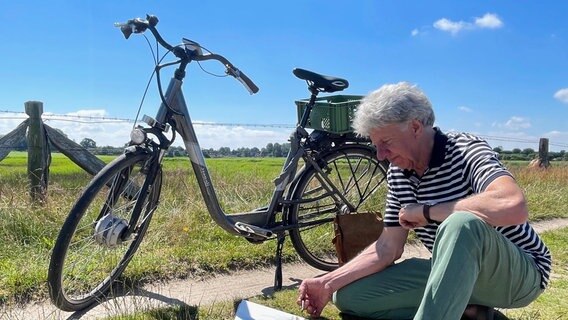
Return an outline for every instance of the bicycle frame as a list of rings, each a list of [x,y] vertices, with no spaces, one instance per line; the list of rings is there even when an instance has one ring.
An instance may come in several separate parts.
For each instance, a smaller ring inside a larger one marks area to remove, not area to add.
[[[183,82],[172,77],[166,91],[165,96],[168,106],[180,114],[172,114],[162,102],[155,119],[160,123],[168,123],[172,118],[176,124],[176,131],[182,138],[192,166],[198,181],[199,186],[209,212],[214,221],[225,230],[235,235],[252,235],[247,233],[246,227],[251,228],[248,233],[256,234],[263,234],[267,238],[273,236],[273,231],[257,227],[268,225],[273,215],[268,213],[274,212],[278,204],[278,199],[281,199],[290,176],[294,175],[296,170],[295,165],[302,152],[297,152],[292,157],[288,157],[285,164],[284,177],[277,185],[272,197],[271,203],[268,207],[249,212],[227,215],[220,206],[202,151],[197,138],[181,88]],[[290,163],[294,163],[293,168],[289,167]]]
[[[175,121],[175,127],[177,132],[182,138],[207,208],[213,220],[225,230],[233,234],[261,240],[265,240],[272,237],[275,233],[282,232],[298,226],[274,226],[275,214],[278,210],[283,198],[284,193],[292,178],[296,175],[298,161],[305,153],[305,149],[299,143],[298,128],[292,137],[291,148],[283,166],[282,172],[275,181],[275,188],[268,206],[244,213],[226,214],[220,206],[203,154],[196,135],[181,87],[183,82],[175,78],[171,79],[165,94],[166,104],[177,113],[171,113],[162,102],[155,119],[160,123],[168,123],[172,120]],[[311,158],[305,157],[308,164],[314,166],[323,179],[322,183],[339,202],[350,205],[340,192],[331,192],[335,189],[321,169]],[[300,128],[304,127],[300,123]]]

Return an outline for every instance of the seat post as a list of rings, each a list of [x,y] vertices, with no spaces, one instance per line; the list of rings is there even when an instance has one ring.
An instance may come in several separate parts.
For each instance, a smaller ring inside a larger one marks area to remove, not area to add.
[[[309,118],[309,116],[316,101],[317,96],[319,92],[314,86],[309,86],[308,88],[311,94],[308,104],[307,104],[303,114],[299,125],[303,128],[305,127]]]

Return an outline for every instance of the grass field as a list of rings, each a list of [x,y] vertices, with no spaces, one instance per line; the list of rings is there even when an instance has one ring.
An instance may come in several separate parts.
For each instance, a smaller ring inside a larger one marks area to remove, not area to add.
[[[143,245],[127,269],[125,275],[129,280],[146,282],[161,279],[183,277],[197,277],[202,274],[237,269],[251,269],[272,263],[276,243],[272,241],[254,245],[241,238],[230,235],[217,226],[209,216],[187,159],[168,159],[164,161],[165,173],[161,204],[155,215]],[[29,203],[25,153],[12,153],[0,163],[0,304],[6,304],[46,297],[46,272],[51,250],[62,223],[77,196],[91,177],[62,155],[54,153],[50,170],[50,180],[47,203],[43,206],[33,205]],[[279,158],[253,159],[207,159],[220,202],[227,212],[247,211],[266,204],[273,189],[272,180],[279,174],[283,159]],[[510,167],[518,182],[526,192],[532,220],[542,220],[557,217],[568,217],[568,182],[568,166],[555,164],[547,171],[527,169],[523,163],[511,163]],[[564,297],[568,296],[567,272],[562,272],[552,285]],[[289,304],[288,294],[295,297],[295,293],[282,292],[274,298],[261,302],[265,304]],[[543,304],[560,305],[552,309],[566,308],[567,303],[545,294]],[[294,261],[299,259],[289,243],[284,247],[284,261]],[[557,236],[558,248],[565,248],[566,230]],[[555,253],[555,257],[568,255],[565,250]],[[558,319],[542,315],[533,319]],[[146,319],[168,319],[168,317],[152,317]],[[113,157],[103,157],[103,161],[110,161]],[[232,305],[227,309],[232,313]]]
[[[254,245],[241,238],[229,234],[217,226],[209,216],[187,159],[166,159],[164,163],[165,171],[161,205],[155,215],[144,243],[131,263],[125,275],[133,281],[150,281],[163,278],[197,276],[203,273],[220,272],[238,268],[254,268],[272,263],[275,247],[275,241]],[[78,194],[91,177],[63,155],[55,154],[52,159],[47,203],[43,206],[30,205],[27,187],[26,158],[24,153],[11,153],[0,165],[0,301],[5,303],[42,297],[46,295],[45,281],[50,252],[60,228]],[[208,163],[221,205],[228,212],[246,211],[266,204],[273,189],[272,179],[278,175],[283,159],[209,159]],[[290,261],[298,259],[290,246],[286,246],[283,259]],[[102,159],[110,161],[110,157]]]

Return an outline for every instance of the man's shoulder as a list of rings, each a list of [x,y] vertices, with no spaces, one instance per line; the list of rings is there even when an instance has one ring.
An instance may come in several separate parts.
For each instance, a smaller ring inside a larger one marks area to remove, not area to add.
[[[446,147],[450,152],[454,152],[460,149],[462,152],[466,152],[474,150],[481,150],[478,148],[486,149],[490,148],[488,142],[483,138],[474,134],[465,132],[459,132],[451,131],[444,134],[447,136]]]
[[[467,142],[474,141],[485,141],[484,139],[474,134],[465,132],[449,131],[444,133],[448,138],[448,142],[451,143]]]

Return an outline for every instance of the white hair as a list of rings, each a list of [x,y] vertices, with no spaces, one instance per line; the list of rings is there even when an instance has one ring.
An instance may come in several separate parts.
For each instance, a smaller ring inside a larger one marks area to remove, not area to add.
[[[430,101],[426,96],[418,87],[407,82],[401,82],[394,84],[387,84],[382,86],[365,97],[357,109],[352,125],[356,133],[363,136],[369,136],[372,129],[379,128],[396,123],[403,123],[407,121],[416,119],[426,126],[433,126],[435,117]]]

